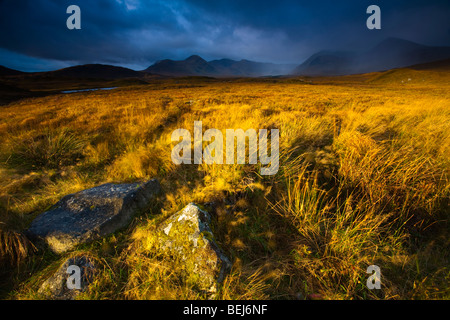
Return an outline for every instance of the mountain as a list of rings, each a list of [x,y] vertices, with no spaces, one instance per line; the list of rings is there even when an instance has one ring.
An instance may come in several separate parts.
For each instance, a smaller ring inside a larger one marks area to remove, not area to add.
[[[322,51],[313,55],[309,58],[303,63],[294,69],[293,74],[298,75],[339,75],[348,73],[352,68],[353,63],[355,58],[353,53],[342,52]]]
[[[0,76],[5,76],[20,75],[25,73],[20,71],[19,71],[2,66],[0,66]]]
[[[288,74],[294,66],[290,65],[281,65],[269,63],[263,63],[246,60],[237,61],[229,59],[224,59],[207,61],[196,55],[194,55],[184,60],[178,61],[168,59],[159,61],[154,64],[145,70],[143,71],[155,74],[170,76],[201,76],[224,77],[253,77],[269,75],[275,75]]]
[[[163,75],[172,76],[213,76],[218,74],[217,70],[206,61],[197,55],[194,55],[182,61],[178,61],[167,59],[159,61],[154,64],[145,70],[144,72]]]
[[[367,73],[430,63],[443,60],[450,59],[450,47],[432,47],[397,38],[388,38],[366,52],[351,52],[321,51],[313,55],[298,66],[286,64],[263,63],[243,59],[238,61],[229,59],[223,59],[207,61],[197,55],[193,55],[184,60],[179,61],[168,59],[158,61],[143,71],[136,71],[122,67],[99,64],[88,64],[70,67],[54,71],[29,73],[19,71],[0,66],[0,77],[24,75],[27,79],[71,78],[84,79],[88,78],[95,79],[118,79],[169,76],[199,76],[222,77],[253,77],[287,75],[299,75],[318,76],[341,75]]]
[[[389,38],[378,45],[370,51],[362,55],[359,62],[360,70],[358,71],[367,72],[385,70],[410,66],[413,65],[427,63],[450,58],[450,47],[435,47],[422,45],[402,39],[393,38]]]
[[[338,75],[362,73],[366,73],[404,67],[436,61],[450,58],[450,47],[438,47],[426,46],[402,39],[394,38],[388,38],[366,52],[356,53],[320,52],[312,56],[303,63],[294,69],[293,74],[298,75]]]
[[[127,68],[120,67],[108,65],[98,64],[85,64],[87,65],[82,65],[65,68],[54,71],[39,73],[41,75],[56,77],[79,78],[86,78],[109,79],[129,78],[136,77],[142,77],[143,75],[141,72],[132,70]]]

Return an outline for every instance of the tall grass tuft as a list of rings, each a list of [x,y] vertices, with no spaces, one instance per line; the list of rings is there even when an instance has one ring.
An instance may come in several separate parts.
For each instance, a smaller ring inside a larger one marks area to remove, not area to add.
[[[80,160],[82,156],[82,152],[86,144],[84,140],[76,133],[64,127],[63,129],[55,131],[48,131],[37,136],[28,135],[24,138],[19,138],[13,139],[12,151],[8,163],[13,164],[28,169],[35,169],[49,168],[53,169],[68,165],[74,164]]]
[[[430,158],[407,146],[394,147],[395,142],[380,144],[370,137],[355,131],[343,134],[336,140],[334,144],[340,159],[339,174],[341,180],[340,185],[344,188],[359,189],[366,200],[373,204],[378,204],[378,210],[395,211],[404,221],[413,218],[415,225],[419,227],[425,227],[427,223],[438,219],[437,213],[442,202],[448,195],[449,189],[448,178],[443,170]]]
[[[287,191],[280,200],[272,204],[272,208],[281,216],[291,222],[298,233],[293,241],[291,254],[293,274],[297,274],[301,278],[309,279],[305,295],[319,292],[325,296],[332,298],[361,298],[366,289],[361,277],[365,273],[365,269],[376,261],[379,253],[383,248],[396,246],[401,238],[393,239],[386,237],[386,231],[390,228],[389,215],[379,214],[371,203],[352,200],[359,198],[352,195],[344,195],[341,190],[334,192],[322,189],[318,184],[318,171],[308,172],[305,167],[296,174],[286,177]]]
[[[17,265],[32,253],[36,252],[37,249],[27,237],[21,233],[13,231],[6,230],[0,229],[0,266],[11,265]]]

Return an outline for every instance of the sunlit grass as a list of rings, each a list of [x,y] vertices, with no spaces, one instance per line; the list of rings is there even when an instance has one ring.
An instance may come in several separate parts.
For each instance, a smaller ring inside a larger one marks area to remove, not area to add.
[[[12,267],[11,298],[35,299],[40,279],[59,263],[65,256],[36,255],[20,232],[37,216],[65,195],[106,182],[124,182],[159,178],[163,190],[158,205],[134,220],[126,231],[80,248],[101,260],[103,268],[95,283],[81,299],[204,299],[209,298],[196,289],[194,278],[184,275],[179,265],[151,250],[152,235],[161,221],[193,201],[213,213],[213,228],[219,243],[234,265],[216,295],[215,299],[301,299],[315,297],[326,299],[429,298],[448,298],[448,235],[450,147],[450,98],[448,82],[428,81],[405,85],[393,74],[364,83],[309,84],[284,81],[269,83],[263,81],[203,82],[199,80],[179,84],[171,81],[108,92],[95,92],[48,96],[15,102],[0,108],[0,252],[4,258],[21,265],[20,271]],[[202,121],[203,129],[216,128],[224,133],[226,129],[280,129],[280,169],[275,176],[260,176],[259,165],[174,165],[171,160],[171,132],[180,127],[193,132],[194,121]],[[371,291],[366,288],[366,269],[371,264],[379,264],[383,275],[383,290]]]

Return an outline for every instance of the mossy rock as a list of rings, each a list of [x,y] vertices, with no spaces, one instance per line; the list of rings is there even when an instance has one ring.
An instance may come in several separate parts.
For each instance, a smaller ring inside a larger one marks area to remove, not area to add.
[[[217,244],[210,226],[211,218],[207,212],[202,210],[192,202],[183,209],[170,217],[159,226],[158,239],[159,249],[167,256],[177,261],[185,272],[187,281],[193,284],[201,290],[208,293],[213,293],[217,291],[218,287],[231,267],[231,263]]]
[[[91,283],[93,282],[97,273],[98,273],[97,264],[94,258],[86,255],[79,255],[66,259],[61,265],[55,273],[42,283],[38,291],[41,296],[46,299],[57,300],[73,300],[81,293],[86,291]],[[78,267],[79,273],[79,287],[73,286],[72,287],[68,286],[68,281],[71,281],[71,278],[78,276],[73,270],[68,267]]]

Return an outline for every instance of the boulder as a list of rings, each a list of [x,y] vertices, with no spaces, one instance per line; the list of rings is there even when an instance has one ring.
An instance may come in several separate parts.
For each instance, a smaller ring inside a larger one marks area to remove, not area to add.
[[[85,255],[82,255],[73,257],[66,260],[53,275],[46,280],[41,286],[37,292],[46,299],[63,300],[73,300],[81,293],[86,291],[95,278],[96,273],[98,272],[95,260]],[[79,267],[79,273],[72,270],[73,266]],[[79,275],[79,284],[73,279]],[[68,286],[68,281],[70,282],[71,286]]]
[[[217,291],[217,285],[223,281],[225,274],[231,269],[231,263],[217,244],[210,226],[211,218],[207,212],[202,210],[192,202],[182,210],[165,220],[159,228],[158,240],[159,248],[166,257],[172,257],[181,263],[184,270],[191,279],[195,279],[196,285],[203,291],[209,293],[213,293]]]
[[[160,186],[158,180],[154,179],[144,183],[114,184],[109,183],[63,197],[51,210],[39,215],[32,223],[26,234],[32,239],[42,239],[55,253],[61,253],[75,247],[76,245],[93,241],[111,233],[127,225],[135,214],[149,205],[150,200],[159,192]]]

